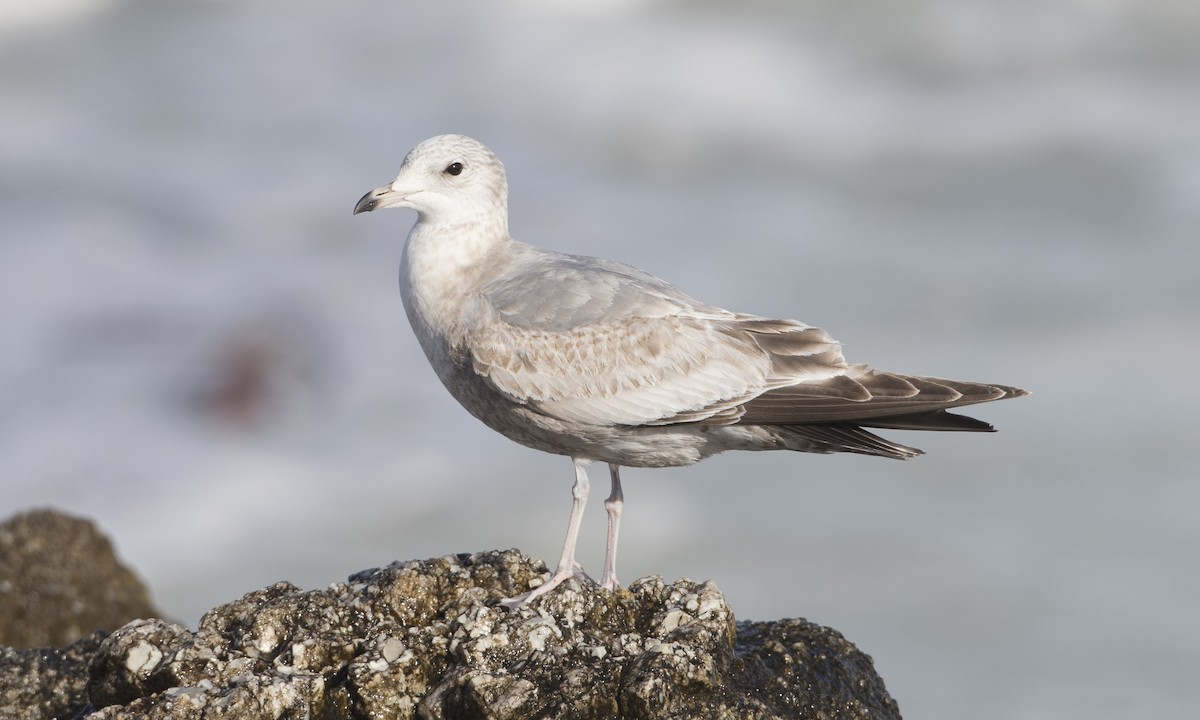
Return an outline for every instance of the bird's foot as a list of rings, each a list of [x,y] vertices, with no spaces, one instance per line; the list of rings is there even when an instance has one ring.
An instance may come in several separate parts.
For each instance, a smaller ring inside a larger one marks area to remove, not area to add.
[[[576,562],[570,568],[559,568],[547,581],[528,592],[515,597],[502,599],[498,605],[512,611],[553,590],[566,581],[572,578],[577,578],[593,586],[597,586],[597,582],[585,572],[580,564]]]
[[[602,577],[598,587],[608,591],[615,591],[621,588],[620,584],[614,573],[606,572]]]

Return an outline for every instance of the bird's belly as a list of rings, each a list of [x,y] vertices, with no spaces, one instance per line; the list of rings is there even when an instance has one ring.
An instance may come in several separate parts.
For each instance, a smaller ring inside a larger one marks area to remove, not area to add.
[[[501,393],[474,369],[468,355],[443,347],[427,348],[431,363],[450,394],[470,413],[492,429],[518,443],[545,452],[633,467],[665,467],[689,465],[725,448],[714,445],[711,433],[697,426],[640,427],[591,425],[549,417],[530,406],[514,401]]]

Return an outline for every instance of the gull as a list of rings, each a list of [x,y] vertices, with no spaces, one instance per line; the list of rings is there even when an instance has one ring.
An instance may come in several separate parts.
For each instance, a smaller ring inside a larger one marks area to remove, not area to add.
[[[527,447],[571,457],[575,476],[569,522],[563,550],[553,576],[529,592],[501,602],[513,610],[576,576],[590,580],[575,559],[576,543],[589,488],[586,466],[593,461],[608,463],[612,491],[604,503],[609,523],[601,588],[615,591],[618,530],[623,504],[619,467],[682,467],[727,450],[786,450],[816,453],[849,452],[904,460],[922,451],[880,437],[863,428],[946,431],[994,431],[991,425],[946,409],[1027,395],[1021,388],[892,373],[845,361],[840,344],[819,328],[795,321],[732,312],[698,301],[672,284],[624,263],[539,249],[509,237],[506,172],[498,157],[481,143],[463,135],[440,135],[420,143],[407,154],[394,181],[366,193],[354,207],[354,214],[398,206],[417,211],[417,220],[406,238],[400,265],[400,294],[413,331],[439,379],[464,408],[492,429]]]

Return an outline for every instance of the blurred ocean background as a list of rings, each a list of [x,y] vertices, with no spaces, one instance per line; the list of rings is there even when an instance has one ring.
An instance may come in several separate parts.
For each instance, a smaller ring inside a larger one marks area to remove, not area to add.
[[[826,2],[379,2],[4,0],[0,19],[0,517],[47,504],[96,520],[168,613],[193,627],[203,610],[280,579],[315,588],[389,561],[514,546],[553,562],[565,527],[572,476],[569,461],[516,446],[467,416],[438,383],[410,333],[396,289],[396,266],[413,212],[351,216],[357,198],[393,177],[410,146],[439,132],[471,133],[497,151],[510,172],[513,236],[540,246],[629,261],[725,308],[819,324],[844,343],[848,359],[885,369],[1022,385],[1033,397],[977,408],[999,434],[889,435],[929,453],[906,463],[850,456],[730,453],[688,469],[627,471],[620,576],[714,579],[743,620],[800,616],[839,629],[871,656],[907,718],[944,719],[1196,718],[1200,713],[1200,481],[1197,469],[1200,327],[1200,5],[1169,0]],[[598,466],[579,559],[596,570],[602,561],[605,471]]]

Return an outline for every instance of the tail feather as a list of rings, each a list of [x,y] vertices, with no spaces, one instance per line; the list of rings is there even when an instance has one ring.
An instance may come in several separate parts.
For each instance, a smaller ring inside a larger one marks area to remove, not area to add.
[[[816,445],[810,449],[808,447],[800,448],[812,452],[848,452],[897,459],[906,459],[923,454],[921,450],[885,439],[852,424],[837,424],[773,426],[773,430],[783,436],[799,439],[808,445]]]

